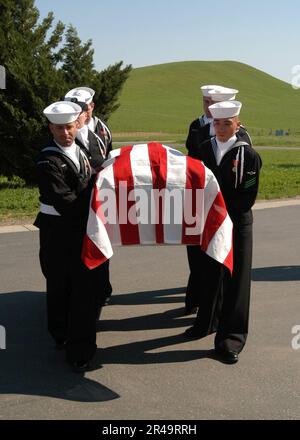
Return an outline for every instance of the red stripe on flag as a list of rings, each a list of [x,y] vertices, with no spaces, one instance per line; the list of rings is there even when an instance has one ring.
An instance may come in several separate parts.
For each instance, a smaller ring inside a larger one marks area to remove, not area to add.
[[[101,205],[100,199],[98,195],[99,195],[99,191],[96,182],[95,182],[93,190],[92,200],[91,203],[91,207],[96,214]]]
[[[92,195],[91,208],[96,214],[97,216],[106,228],[106,219],[102,210],[102,204],[100,198],[99,191],[100,193],[101,188],[99,189],[96,182],[95,183]]]
[[[134,189],[134,183],[131,165],[131,158],[130,154],[121,154],[115,161],[113,164],[113,170],[115,183],[117,210],[119,218],[119,223],[121,240],[123,245],[140,244],[139,231],[138,225],[130,223],[128,216],[130,208],[135,205],[135,201],[128,201],[129,192]],[[126,184],[126,188],[120,186]],[[121,195],[122,200],[120,200],[120,191]]]
[[[120,151],[120,155],[123,155],[125,153],[130,153],[133,147],[133,145],[129,145],[131,146],[127,146],[121,147]]]
[[[186,188],[192,196],[188,198],[185,197],[184,208],[184,213],[189,212],[194,218],[196,214],[196,203],[197,189],[204,189],[205,183],[205,169],[202,163],[198,160],[186,156]],[[200,245],[200,234],[193,235],[187,234],[186,229],[195,227],[196,223],[192,224],[187,224],[183,216],[182,229],[182,244],[196,244]],[[192,203],[192,208],[187,206],[188,203]]]
[[[208,247],[211,240],[222,224],[226,217],[227,213],[224,200],[220,191],[216,197],[210,209],[206,220],[204,229],[203,234],[201,247],[204,252],[206,251]]]
[[[99,249],[94,243],[88,236],[89,235],[85,235],[83,243],[82,252],[81,256],[83,262],[89,269],[93,269],[100,265],[104,263],[107,259],[102,253]]]
[[[223,263],[230,271],[232,275],[233,269],[233,248],[232,246],[226,258]]]
[[[153,189],[160,190],[166,188],[167,174],[167,150],[159,143],[153,142],[148,144],[148,150],[151,169],[152,175]],[[164,243],[164,236],[163,213],[163,201],[161,196],[157,200],[157,196],[155,193],[155,207],[157,208],[156,215],[156,242],[160,244]]]

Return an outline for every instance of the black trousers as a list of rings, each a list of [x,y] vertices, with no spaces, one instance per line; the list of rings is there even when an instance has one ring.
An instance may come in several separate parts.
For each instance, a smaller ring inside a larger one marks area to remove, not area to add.
[[[190,272],[186,294],[186,301],[185,299],[186,308],[198,306],[198,312],[195,324],[198,328],[198,332],[204,336],[208,335],[216,331],[218,324],[218,320],[222,303],[223,281],[224,270],[223,265],[214,260],[201,250],[200,246],[187,246],[187,249]]]
[[[250,299],[251,277],[252,256],[253,242],[253,224],[242,225],[234,224],[233,231],[233,241],[234,265],[232,277],[226,272],[223,283],[224,296],[217,333],[215,339],[215,346],[228,350],[232,350],[239,353],[245,345],[248,334]]]
[[[108,260],[101,265],[101,289],[98,290],[97,301],[97,306],[100,307],[104,305],[105,301],[106,300],[110,298],[112,293],[112,286],[110,282],[109,267],[109,260]]]
[[[193,276],[191,287],[190,297],[195,305],[199,306],[197,316],[194,324],[199,334],[205,336],[210,334],[216,332],[215,341],[215,346],[221,348],[238,352],[242,350],[246,342],[248,332],[251,278],[252,253],[253,239],[253,224],[243,225],[235,224],[233,228],[233,245],[234,265],[232,276],[230,275],[228,270],[205,254],[201,252],[200,248],[192,254],[194,259],[193,263],[191,276]],[[197,251],[200,256],[198,261],[202,263],[198,267],[198,273],[195,269],[196,265],[196,256]]]
[[[66,356],[68,361],[88,360],[94,355],[96,348],[96,312],[98,303],[107,290],[108,273],[107,273],[108,265],[100,266],[91,271],[81,262],[81,251],[84,232],[81,228],[74,228],[63,225],[48,225],[40,227],[40,262],[43,273],[46,279],[47,289],[47,308],[48,330],[56,341],[66,340]]]
[[[185,305],[188,310],[198,305],[200,292],[203,290],[203,285],[201,281],[201,273],[203,270],[203,266],[205,263],[205,253],[201,250],[200,246],[193,245],[187,245],[187,253],[190,272],[187,288],[186,290]]]

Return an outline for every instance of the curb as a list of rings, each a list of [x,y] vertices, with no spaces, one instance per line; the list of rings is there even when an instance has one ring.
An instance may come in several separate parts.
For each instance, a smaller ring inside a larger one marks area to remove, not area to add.
[[[282,200],[268,201],[257,201],[252,210],[258,210],[276,208],[292,206],[300,206],[300,197],[295,199]],[[33,224],[25,224],[23,225],[14,225],[0,226],[0,234],[10,233],[25,232],[34,232],[39,230]]]
[[[24,225],[14,225],[0,226],[0,234],[3,233],[11,233],[22,232],[26,232],[30,231],[31,232],[38,231],[38,228],[31,224],[26,224]]]

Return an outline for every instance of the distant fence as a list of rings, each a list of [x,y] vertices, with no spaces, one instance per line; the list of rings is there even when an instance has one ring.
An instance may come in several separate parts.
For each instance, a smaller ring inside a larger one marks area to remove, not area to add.
[[[279,128],[254,128],[246,126],[246,127],[249,132],[251,136],[274,136],[278,137],[283,136],[299,136],[300,132],[293,129],[287,128],[289,129]]]

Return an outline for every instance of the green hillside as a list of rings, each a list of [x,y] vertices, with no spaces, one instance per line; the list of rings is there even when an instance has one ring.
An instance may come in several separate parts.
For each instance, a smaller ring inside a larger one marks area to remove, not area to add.
[[[300,134],[300,91],[294,90],[290,85],[248,65],[231,61],[210,62],[198,61],[180,62],[144,67],[134,69],[126,83],[120,98],[121,107],[111,116],[109,123],[114,133],[130,133],[139,132],[186,133],[189,123],[202,113],[200,85],[207,84],[218,84],[239,89],[237,99],[243,102],[243,108],[241,114],[241,120],[253,135],[269,135],[270,130],[282,129],[286,131],[290,129],[292,135]]]

